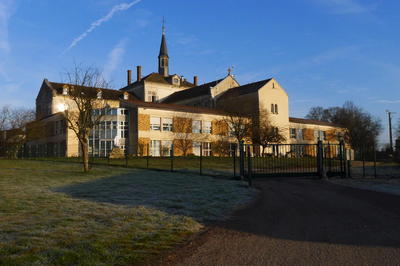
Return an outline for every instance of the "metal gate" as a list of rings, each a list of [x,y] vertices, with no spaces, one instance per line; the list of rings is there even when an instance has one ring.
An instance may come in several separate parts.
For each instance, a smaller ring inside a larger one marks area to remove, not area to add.
[[[344,176],[346,169],[344,146],[343,143],[339,144],[324,144],[320,141],[316,144],[273,144],[265,146],[250,144],[241,144],[240,151],[240,163],[241,175],[251,178],[262,177],[285,177],[308,176],[330,177],[333,176]]]

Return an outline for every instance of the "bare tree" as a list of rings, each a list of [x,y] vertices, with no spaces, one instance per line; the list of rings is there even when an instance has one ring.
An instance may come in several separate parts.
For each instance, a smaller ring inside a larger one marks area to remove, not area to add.
[[[251,139],[252,126],[251,115],[241,110],[240,107],[231,105],[224,105],[220,107],[225,113],[223,120],[227,125],[229,133],[232,137],[236,138],[237,142],[240,143],[243,139],[243,141]]]
[[[252,118],[252,139],[253,143],[261,145],[262,149],[262,154],[264,154],[265,149],[268,145],[273,144],[278,144],[286,141],[285,133],[288,129],[278,126],[271,121],[269,112],[265,109],[261,109],[259,113],[254,115]]]
[[[181,151],[183,156],[187,156],[189,152],[192,148],[193,147],[192,128],[192,121],[190,118],[182,117],[174,117],[173,126],[173,131],[175,132],[176,138],[174,141],[174,146],[177,150]]]
[[[89,137],[91,129],[101,121],[101,115],[94,115],[94,110],[107,108],[106,102],[101,98],[101,88],[108,88],[109,84],[105,81],[100,72],[97,68],[89,67],[84,67],[80,65],[75,65],[73,69],[66,73],[67,83],[70,84],[66,87],[68,96],[66,96],[65,117],[67,123],[67,127],[74,132],[79,141],[82,155],[83,167],[85,172],[89,172]]]

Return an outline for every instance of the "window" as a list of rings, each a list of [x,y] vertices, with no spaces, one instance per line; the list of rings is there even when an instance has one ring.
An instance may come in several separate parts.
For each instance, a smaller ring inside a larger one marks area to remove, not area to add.
[[[200,152],[201,142],[193,142],[192,147],[193,154],[197,156],[200,156]]]
[[[211,134],[212,129],[212,125],[210,121],[204,121],[203,124],[203,128],[202,132],[204,133]]]
[[[172,141],[168,141],[170,140],[166,141],[162,141],[161,150],[161,156],[171,156],[172,154]]]
[[[156,92],[150,91],[148,93],[147,100],[148,98],[148,102],[157,102],[159,99],[159,97],[158,97]]]
[[[326,132],[324,131],[318,130],[314,130],[314,137],[316,141],[322,140],[326,140]]]
[[[235,128],[233,123],[229,123],[228,126],[229,133],[228,131],[228,133],[230,137],[234,137],[235,135]]]
[[[172,125],[173,123],[172,118],[164,118],[162,119],[163,131],[172,131]]]
[[[298,132],[297,137],[298,140],[303,140],[304,139],[303,134],[303,129],[298,129],[297,134]]]
[[[275,114],[278,114],[278,106],[279,105],[275,104]]]
[[[150,120],[150,126],[151,130],[156,130],[160,131],[161,129],[161,118],[159,117],[151,117]]]
[[[119,109],[119,114],[122,115],[128,115],[128,110],[126,109]]]
[[[119,130],[120,133],[119,134],[120,138],[128,138],[128,122],[126,121],[120,121]]]
[[[155,156],[160,156],[161,143],[160,142],[162,141],[158,140],[152,140],[150,144],[150,155]]]
[[[295,139],[297,138],[297,133],[296,135],[297,132],[295,128],[290,128],[290,138]]]
[[[209,142],[203,142],[202,145],[203,156],[211,156],[211,143]]]
[[[195,133],[201,133],[201,121],[199,120],[193,120],[192,123],[192,132]]]
[[[98,91],[97,94],[97,99],[102,99],[102,91]]]
[[[67,87],[63,87],[63,90],[62,94],[64,95],[68,95],[68,88]]]
[[[236,143],[230,143],[229,146],[229,156],[233,157],[234,155],[235,157],[235,153],[237,156],[237,151],[238,151]]]
[[[271,113],[275,114],[273,113],[275,113],[275,108],[274,104],[271,104]]]

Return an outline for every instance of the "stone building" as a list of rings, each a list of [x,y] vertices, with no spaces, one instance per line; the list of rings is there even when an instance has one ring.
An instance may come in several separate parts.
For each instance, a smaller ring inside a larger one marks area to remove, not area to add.
[[[154,156],[185,155],[191,154],[200,155],[200,149],[206,155],[218,155],[218,151],[212,150],[218,142],[228,143],[231,150],[238,141],[231,134],[230,126],[226,121],[226,106],[239,108],[242,113],[256,116],[266,112],[273,126],[282,129],[286,144],[315,143],[319,140],[332,143],[338,143],[339,137],[346,130],[339,126],[319,121],[289,117],[289,95],[274,77],[241,86],[230,72],[225,77],[203,84],[198,84],[198,78],[194,75],[192,83],[179,74],[170,74],[170,67],[165,30],[163,30],[158,60],[158,72],[154,72],[142,77],[142,67],[137,65],[136,81],[132,82],[132,70],[127,70],[127,85],[119,90],[86,87],[85,90],[96,90],[97,100],[107,102],[107,109],[96,110],[97,114],[103,114],[102,120],[92,131],[90,138],[90,153],[94,156],[108,156],[113,149],[117,147],[129,154],[150,155]],[[40,137],[32,138],[27,144],[28,153],[34,156],[79,156],[80,152],[77,138],[71,130],[66,127],[64,117],[66,106],[71,106],[68,90],[71,84],[51,82],[45,79],[39,91],[36,101],[37,120],[48,132]]]

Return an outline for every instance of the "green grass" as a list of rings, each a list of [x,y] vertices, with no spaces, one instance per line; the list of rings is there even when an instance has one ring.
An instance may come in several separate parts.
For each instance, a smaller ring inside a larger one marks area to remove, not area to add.
[[[182,242],[190,235],[202,229],[202,221],[225,218],[234,208],[251,200],[255,192],[236,182],[200,176],[127,169],[115,167],[95,166],[89,174],[82,173],[80,164],[49,162],[0,160],[0,265],[130,265],[143,262]]]

